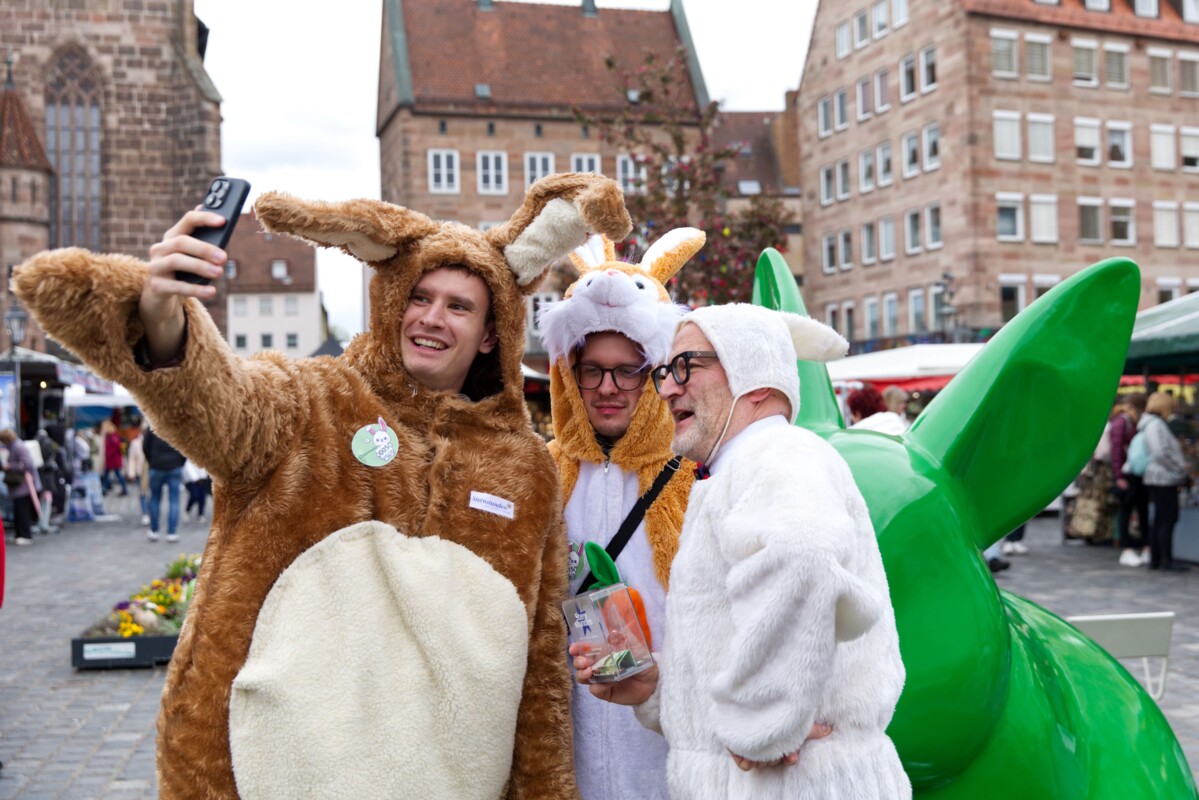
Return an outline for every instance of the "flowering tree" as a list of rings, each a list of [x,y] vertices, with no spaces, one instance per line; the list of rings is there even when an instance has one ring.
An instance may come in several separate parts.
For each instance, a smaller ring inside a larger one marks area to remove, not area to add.
[[[635,70],[622,69],[610,56],[606,63],[624,100],[615,118],[602,118],[576,110],[579,120],[598,129],[602,140],[634,158],[633,174],[619,176],[626,187],[626,203],[636,226],[633,235],[617,246],[619,256],[637,262],[649,244],[671,228],[694,226],[707,233],[707,244],[670,283],[676,297],[695,306],[749,300],[752,293],[753,271],[760,253],[766,246],[784,250],[789,214],[778,200],[756,195],[742,211],[729,212],[721,179],[724,164],[737,155],[734,147],[717,145],[713,133],[720,115],[717,101],[697,109],[686,66],[687,52],[679,47],[666,62],[651,52]]]

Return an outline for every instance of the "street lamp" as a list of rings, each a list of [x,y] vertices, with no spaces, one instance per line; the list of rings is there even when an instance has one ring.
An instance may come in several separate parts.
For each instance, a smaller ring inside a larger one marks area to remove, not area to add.
[[[15,384],[14,405],[14,428],[18,436],[21,436],[20,425],[21,382],[19,361],[17,357],[16,348],[21,345],[24,340],[28,318],[28,314],[14,298],[4,316],[4,322],[10,338],[10,357],[13,363]]]

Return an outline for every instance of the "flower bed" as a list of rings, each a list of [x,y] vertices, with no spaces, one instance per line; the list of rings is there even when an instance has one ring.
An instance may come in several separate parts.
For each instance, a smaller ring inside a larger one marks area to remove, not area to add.
[[[78,669],[138,666],[148,666],[169,661],[193,593],[200,560],[198,555],[181,555],[169,564],[165,576],[151,581],[128,599],[117,603],[109,614],[72,641],[72,665]]]

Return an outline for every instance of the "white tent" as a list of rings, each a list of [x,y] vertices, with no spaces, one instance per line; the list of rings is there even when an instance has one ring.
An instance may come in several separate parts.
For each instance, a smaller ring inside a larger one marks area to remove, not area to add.
[[[868,381],[876,383],[906,384],[912,382],[944,384],[967,364],[981,349],[984,345],[980,343],[964,343],[960,344],[924,344],[867,353],[831,362],[827,365],[830,379],[834,381]],[[919,388],[940,388],[931,386]]]
[[[138,405],[136,400],[127,391],[121,390],[107,394],[92,394],[68,392],[64,394],[64,402],[67,407],[96,407],[117,408]]]

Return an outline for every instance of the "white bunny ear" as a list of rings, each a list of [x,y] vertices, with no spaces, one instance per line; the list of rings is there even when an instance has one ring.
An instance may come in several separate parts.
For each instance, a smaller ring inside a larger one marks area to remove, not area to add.
[[[387,431],[388,427],[386,422],[381,416],[377,419],[382,431]]]
[[[608,252],[612,245],[606,238],[598,234],[591,234],[584,244],[574,249],[570,255],[570,259],[577,269],[582,272],[597,268],[608,261]]]
[[[798,359],[810,361],[825,362],[838,359],[846,355],[849,347],[848,341],[831,328],[809,317],[787,312],[779,312],[787,325]]]
[[[705,243],[706,235],[696,228],[684,227],[670,230],[648,248],[641,261],[641,268],[664,285]]]

